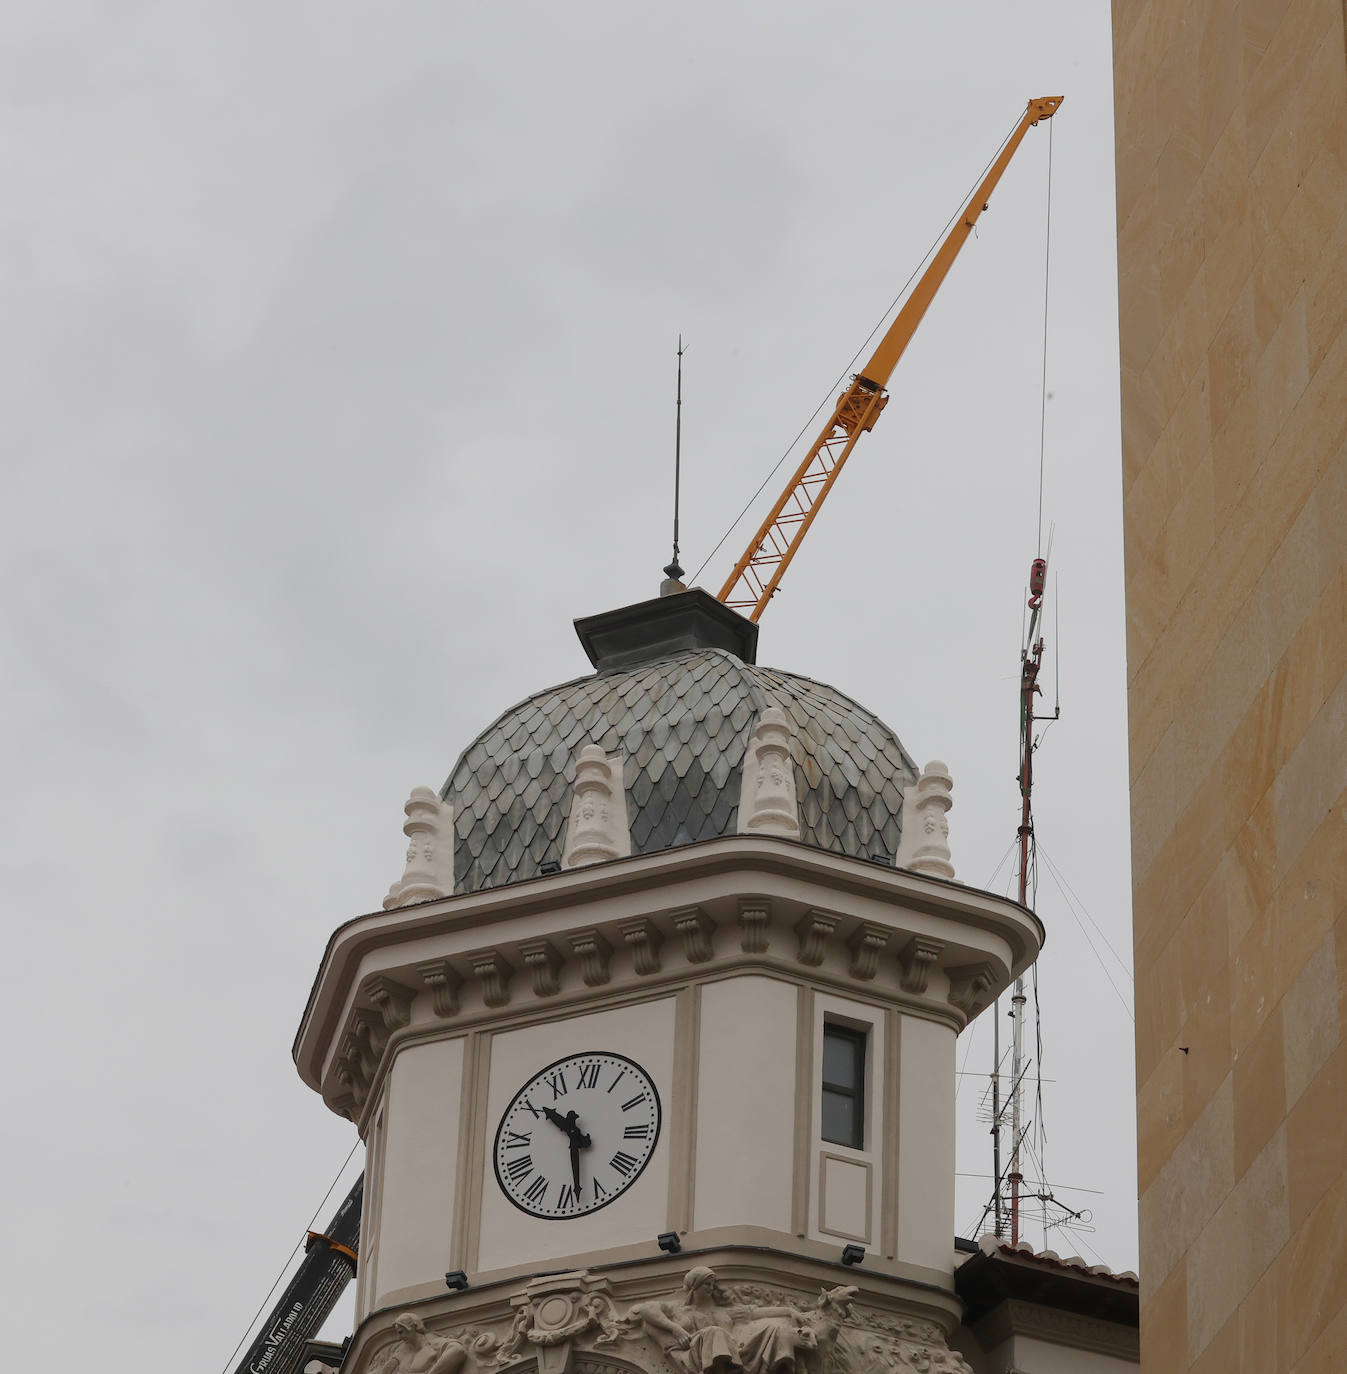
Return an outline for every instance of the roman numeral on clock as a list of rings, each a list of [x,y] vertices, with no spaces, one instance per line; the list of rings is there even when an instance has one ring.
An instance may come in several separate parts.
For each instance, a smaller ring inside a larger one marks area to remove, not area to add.
[[[580,1198],[580,1191],[569,1185],[563,1183],[560,1187],[560,1194],[557,1205],[559,1210],[565,1210],[578,1205]]]
[[[552,1092],[554,1101],[568,1091],[563,1071],[559,1071],[547,1078],[547,1084]]]
[[[516,1157],[506,1162],[504,1170],[511,1180],[517,1183],[529,1174],[533,1168],[533,1163],[529,1154],[521,1157]]]
[[[524,1193],[524,1199],[534,1203],[539,1203],[545,1194],[548,1184],[548,1180],[540,1174]]]
[[[642,1102],[644,1095],[639,1094],[621,1105],[621,1110],[625,1112],[631,1110]]]
[[[610,1161],[610,1166],[625,1177],[633,1171],[637,1164],[637,1159],[619,1150]]]
[[[597,1087],[600,1070],[600,1066],[596,1063],[581,1067],[578,1086],[582,1089]]]
[[[625,1127],[624,1134],[624,1139],[643,1139],[648,1138],[651,1129],[649,1124],[631,1125]]]
[[[531,1133],[519,1133],[507,1130],[504,1145],[504,1149],[512,1149],[529,1146],[531,1139]]]

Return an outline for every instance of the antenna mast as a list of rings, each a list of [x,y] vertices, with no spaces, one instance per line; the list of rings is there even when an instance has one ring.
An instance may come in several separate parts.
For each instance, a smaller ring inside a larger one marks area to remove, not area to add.
[[[1036,862],[1032,808],[1033,758],[1036,746],[1034,722],[1059,718],[1060,703],[1051,715],[1035,715],[1035,698],[1042,692],[1038,682],[1046,643],[1039,629],[1047,575],[1046,558],[1034,558],[1030,571],[1028,605],[1030,616],[1023,653],[1020,687],[1020,763],[1021,821],[1018,832],[1020,856],[1018,894],[1021,905],[1030,906],[1031,876]],[[1018,1244],[1020,1195],[1022,1182],[1021,1145],[1024,1130],[1021,1121],[1023,1062],[1023,1014],[1026,998],[1023,975],[1016,979],[1012,998],[1011,1139],[1011,1156],[1007,1179],[1010,1186],[1009,1217],[1011,1244]]]
[[[675,478],[672,557],[671,561],[663,570],[667,578],[673,581],[681,581],[684,571],[679,562],[679,515],[681,468],[681,390],[682,360],[685,352],[681,332],[678,337],[676,399],[675,444]]]

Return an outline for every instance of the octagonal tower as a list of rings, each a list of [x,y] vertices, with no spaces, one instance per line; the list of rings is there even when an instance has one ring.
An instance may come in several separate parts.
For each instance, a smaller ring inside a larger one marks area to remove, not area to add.
[[[835,688],[755,664],[756,628],[699,590],[682,592],[576,623],[596,672],[513,706],[466,748],[439,795],[419,788],[407,803],[408,866],[379,911],[348,921],[331,937],[294,1046],[300,1075],[359,1130],[368,1150],[355,1339],[344,1369],[480,1374],[642,1369],[664,1374],[817,1374],[825,1368],[963,1368],[945,1343],[961,1316],[953,1278],[955,1040],[962,1028],[1035,958],[1043,937],[1037,918],[1014,902],[954,882],[946,834],[951,782],[942,764],[920,772],[888,726]]]

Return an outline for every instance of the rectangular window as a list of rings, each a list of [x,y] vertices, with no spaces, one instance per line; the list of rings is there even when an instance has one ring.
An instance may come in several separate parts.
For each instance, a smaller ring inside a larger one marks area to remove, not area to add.
[[[863,1031],[825,1022],[823,1034],[822,1119],[822,1137],[826,1141],[857,1149],[864,1148],[864,1095],[866,1035]]]

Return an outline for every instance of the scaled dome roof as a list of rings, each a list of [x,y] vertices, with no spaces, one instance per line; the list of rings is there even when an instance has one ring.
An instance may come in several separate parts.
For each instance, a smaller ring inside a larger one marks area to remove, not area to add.
[[[781,706],[793,726],[795,767],[803,842],[831,852],[892,863],[898,848],[903,791],[919,772],[896,736],[879,718],[831,686],[752,663],[757,630],[699,590],[609,614],[628,617],[615,638],[604,639],[606,616],[576,623],[598,672],[533,695],[504,713],[462,753],[440,796],[454,807],[456,891],[472,892],[538,876],[544,862],[561,860],[579,751],[590,742],[621,756],[633,855],[736,833],[742,769],[749,736],[764,709]]]

